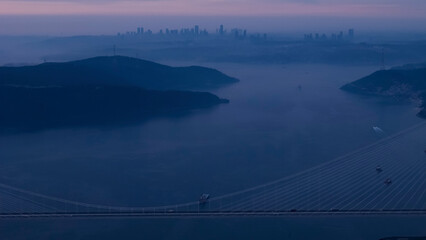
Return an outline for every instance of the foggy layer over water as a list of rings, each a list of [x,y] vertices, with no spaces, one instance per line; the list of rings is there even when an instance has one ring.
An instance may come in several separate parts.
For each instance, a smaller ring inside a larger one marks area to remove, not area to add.
[[[0,136],[0,178],[3,183],[46,194],[79,201],[103,204],[129,206],[148,206],[178,203],[197,200],[201,193],[207,192],[215,196],[258,185],[309,168],[381,139],[371,128],[377,126],[384,130],[386,136],[404,129],[423,120],[415,117],[416,107],[408,103],[394,103],[381,99],[356,96],[339,90],[339,86],[376,71],[377,67],[348,67],[325,65],[278,65],[270,66],[227,64],[212,64],[207,67],[214,67],[241,80],[241,82],[214,92],[220,97],[230,99],[231,103],[219,106],[209,110],[201,110],[180,118],[156,119],[133,126],[54,130],[5,136]]]

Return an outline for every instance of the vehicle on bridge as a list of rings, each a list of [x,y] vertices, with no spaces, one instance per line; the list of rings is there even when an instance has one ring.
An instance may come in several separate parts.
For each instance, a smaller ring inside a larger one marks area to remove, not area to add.
[[[205,193],[201,195],[199,199],[199,204],[202,205],[206,204],[208,201],[210,197],[210,194],[207,194]]]

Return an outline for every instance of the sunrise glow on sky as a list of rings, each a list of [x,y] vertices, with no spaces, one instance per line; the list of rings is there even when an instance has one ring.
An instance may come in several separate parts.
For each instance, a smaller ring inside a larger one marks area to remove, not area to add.
[[[126,15],[133,14],[156,15],[187,15],[191,16],[204,15],[263,16],[263,15],[290,16],[302,16],[306,15],[323,16],[351,16],[417,18],[425,18],[426,8],[426,1],[420,0],[381,0],[375,1],[357,0],[304,0],[300,1],[294,0],[194,0],[130,0],[124,1],[110,0],[0,0],[0,15],[74,15],[78,14],[99,15]]]

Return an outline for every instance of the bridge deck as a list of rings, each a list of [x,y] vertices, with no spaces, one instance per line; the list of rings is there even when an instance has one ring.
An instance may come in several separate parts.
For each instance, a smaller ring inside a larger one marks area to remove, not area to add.
[[[361,216],[365,215],[374,216],[392,215],[399,216],[411,216],[415,215],[422,216],[426,216],[426,210],[378,210],[374,211],[355,210],[351,211],[298,211],[294,212],[290,211],[245,211],[223,212],[219,211],[203,212],[171,212],[165,213],[143,212],[124,212],[120,213],[118,212],[114,213],[102,212],[83,213],[79,212],[35,213],[22,213],[0,214],[0,219],[11,218],[93,218],[91,217],[100,218],[198,218],[221,217],[285,217],[308,216]]]

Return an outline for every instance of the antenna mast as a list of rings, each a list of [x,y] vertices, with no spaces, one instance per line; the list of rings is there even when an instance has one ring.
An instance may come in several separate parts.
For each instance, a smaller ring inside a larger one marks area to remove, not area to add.
[[[385,55],[384,50],[384,48],[382,48],[381,59],[381,70],[385,70],[385,58],[384,53]]]

